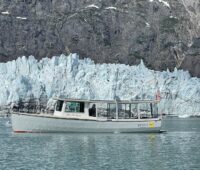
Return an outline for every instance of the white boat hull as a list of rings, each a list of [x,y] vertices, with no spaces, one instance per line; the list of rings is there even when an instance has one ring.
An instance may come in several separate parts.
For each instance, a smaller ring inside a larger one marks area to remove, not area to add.
[[[111,121],[105,120],[91,120],[85,119],[83,120],[79,119],[65,118],[61,118],[53,116],[44,116],[35,114],[17,113],[13,113],[11,117],[12,119],[12,127],[14,132],[24,132],[37,133],[62,132],[60,133],[67,132],[91,132],[114,133],[119,133],[148,132],[160,132],[161,128],[161,119],[139,119],[125,120],[127,119],[119,120],[109,120]]]

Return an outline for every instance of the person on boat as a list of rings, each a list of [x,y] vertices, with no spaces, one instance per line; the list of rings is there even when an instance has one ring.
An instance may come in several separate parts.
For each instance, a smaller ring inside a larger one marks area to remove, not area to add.
[[[97,117],[96,116],[96,105],[94,104],[91,106],[93,107],[89,109],[89,116]]]

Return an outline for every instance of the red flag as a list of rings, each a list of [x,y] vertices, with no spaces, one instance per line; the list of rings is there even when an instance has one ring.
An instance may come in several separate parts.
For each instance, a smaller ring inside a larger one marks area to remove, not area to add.
[[[159,90],[157,90],[156,96],[156,100],[160,101],[161,99],[161,94]]]

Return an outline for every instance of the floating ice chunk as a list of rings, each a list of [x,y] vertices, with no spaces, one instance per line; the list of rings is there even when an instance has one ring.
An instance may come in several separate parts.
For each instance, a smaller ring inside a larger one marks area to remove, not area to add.
[[[94,8],[99,9],[99,7],[97,5],[93,4],[87,6],[84,8]]]
[[[16,17],[17,19],[26,20],[28,19],[25,17],[18,17],[20,16]]]
[[[5,126],[8,127],[12,127],[11,121],[9,120],[5,122]]]
[[[7,11],[3,11],[5,12],[1,12],[1,14],[5,15],[9,15],[10,13]]]
[[[182,115],[177,116],[180,118],[186,118],[190,117],[190,115],[184,114]]]
[[[104,8],[106,9],[110,9],[117,10],[117,8],[112,6]]]

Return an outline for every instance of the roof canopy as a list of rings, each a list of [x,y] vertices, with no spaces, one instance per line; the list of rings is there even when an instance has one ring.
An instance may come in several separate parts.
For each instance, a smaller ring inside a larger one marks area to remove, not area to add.
[[[158,100],[93,100],[81,99],[65,98],[52,98],[55,100],[59,100],[73,102],[78,102],[93,103],[110,103],[110,104],[114,103],[118,103],[121,104],[119,103],[123,104],[121,103],[126,104],[141,103],[157,103],[160,101]]]

